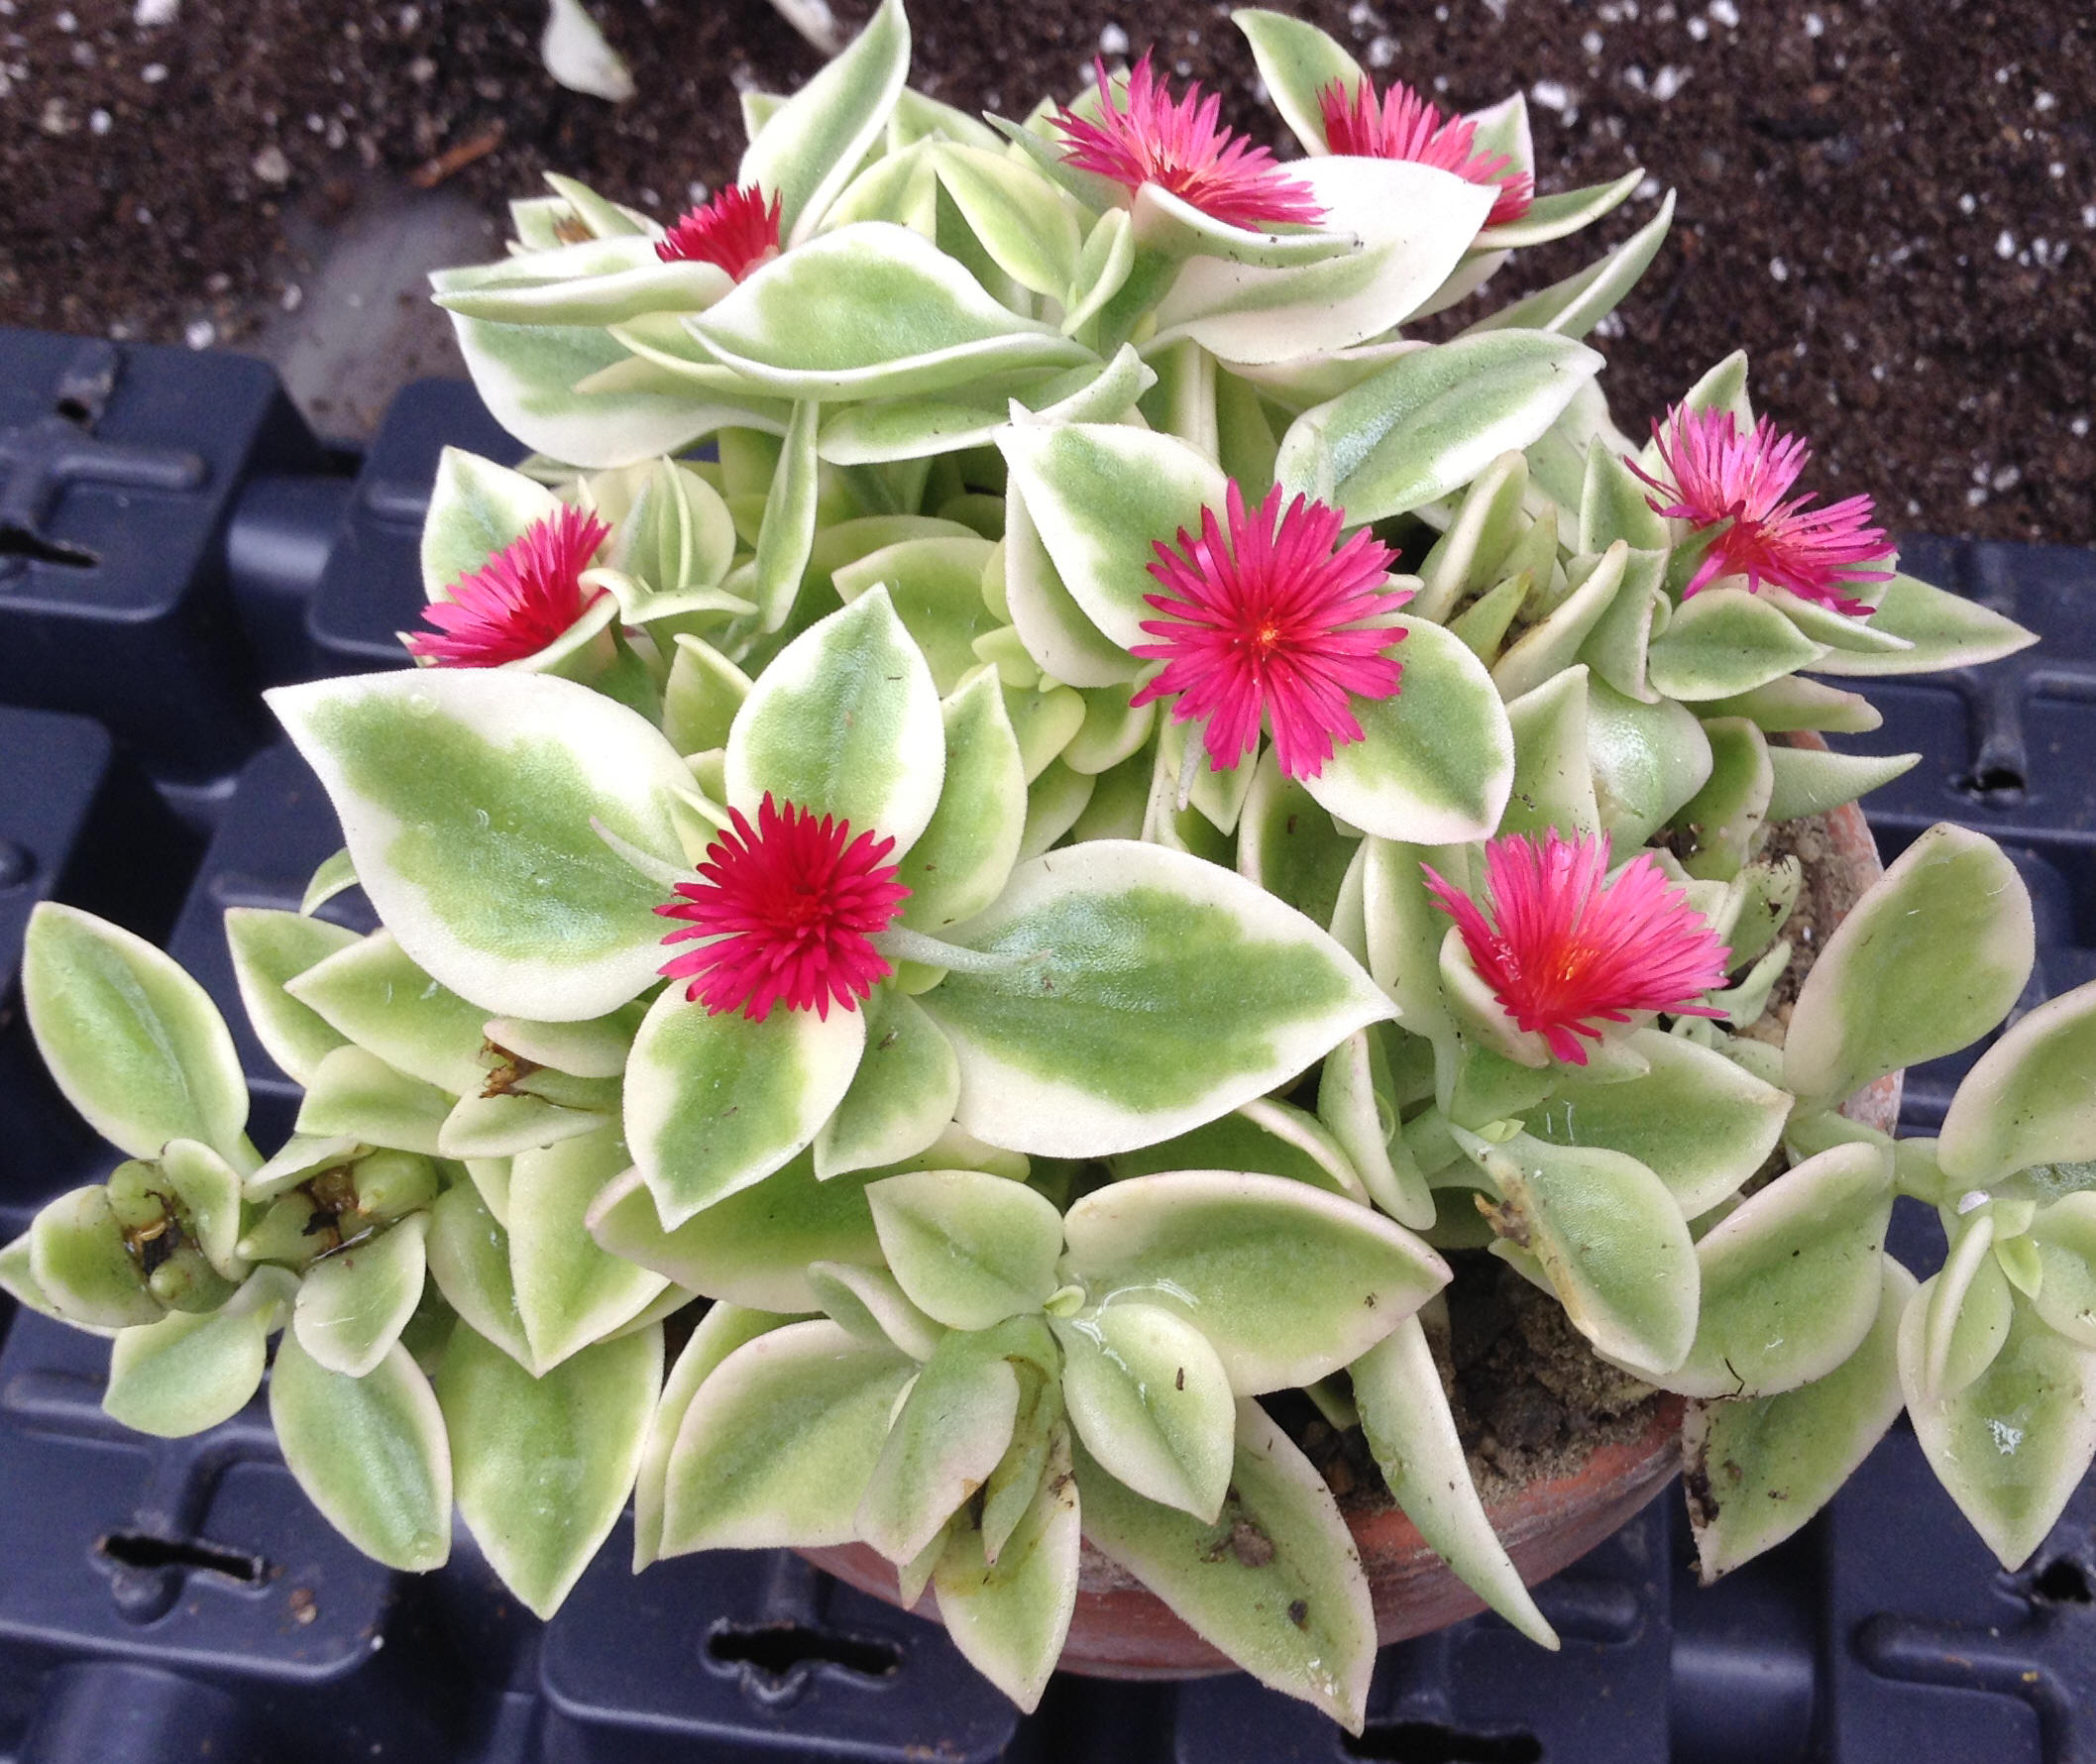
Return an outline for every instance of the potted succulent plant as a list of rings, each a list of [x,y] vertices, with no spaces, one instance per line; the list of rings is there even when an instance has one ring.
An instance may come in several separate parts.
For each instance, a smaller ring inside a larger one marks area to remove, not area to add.
[[[2033,963],[2030,902],[2001,851],[1952,826],[1927,832],[1879,879],[1852,801],[1909,763],[1831,754],[1816,733],[1875,726],[1865,700],[1821,681],[1981,664],[2031,640],[2002,617],[1902,575],[1867,502],[1795,496],[1806,448],[1752,416],[1740,358],[1714,366],[1640,446],[1613,425],[1584,343],[1660,248],[1671,207],[1581,275],[1494,310],[1480,295],[1508,253],[1586,226],[1639,183],[1537,196],[1521,99],[1461,119],[1372,80],[1326,36],[1269,12],[1237,17],[1304,160],[1281,165],[1141,63],[1066,106],[985,124],[906,89],[908,25],[895,0],[797,97],[750,96],[742,182],[666,227],[567,180],[515,209],[511,256],[436,277],[486,401],[535,454],[520,470],[449,453],[428,509],[418,668],[281,689],[271,704],[339,811],[345,842],[296,912],[227,915],[242,998],[264,1047],[306,1092],[289,1142],[255,1148],[233,1042],[202,989],[148,944],[71,909],[41,909],[24,956],[25,1006],[54,1076],[125,1161],[45,1209],[0,1264],[21,1302],[113,1339],[107,1410],[148,1433],[213,1426],[267,1387],[284,1457],[324,1517],[377,1559],[412,1571],[445,1560],[455,1509],[523,1603],[552,1612],[631,1499],[637,1564],[699,1548],[795,1546],[940,1616],[966,1656],[1028,1708],[1059,1660],[1125,1672],[1229,1660],[1358,1727],[1377,1639],[1453,1615],[1448,1586],[1419,1587],[1425,1550],[1529,1635],[1555,1641],[1525,1590],[1672,1473],[1678,1431],[1704,1571],[1717,1576],[1805,1523],[1905,1407],[1942,1482],[2005,1562],[2034,1549],[2096,1451],[2096,993],[2027,1014],[1980,1058],[1935,1140],[1894,1141],[1884,1091],[1904,1066],[1985,1038],[2011,1013]],[[1501,1279],[1622,1397],[1593,1493],[1482,1497],[1449,1385],[1468,1292]],[[1883,1249],[1897,1193],[1942,1209],[1950,1259],[1920,1286]],[[354,884],[384,927],[360,937],[317,912]],[[1468,300],[1475,322],[1432,344],[1405,328]]]

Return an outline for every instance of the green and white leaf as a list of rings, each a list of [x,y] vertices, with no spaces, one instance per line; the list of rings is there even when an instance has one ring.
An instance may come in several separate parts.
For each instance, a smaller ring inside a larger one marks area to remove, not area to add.
[[[1316,1060],[1353,1031],[1393,1014],[1385,996],[1327,934],[1243,879],[1192,857],[1126,840],[1097,840],[1019,865],[995,908],[952,934],[957,941],[999,960],[980,971],[952,971],[922,1003],[953,1043],[961,1067],[960,1126],[994,1146],[1057,1156],[1098,1157],[1167,1138],[1261,1095]]]
[[[1885,1232],[1893,1200],[1891,1154],[1870,1144],[1835,1147],[1795,1165],[1715,1225],[1696,1244],[1702,1291],[1695,1341],[1685,1361],[1665,1376],[1666,1387],[1703,1398],[1770,1395],[1824,1378],[1851,1357],[1879,1312]]]
[[[1896,1261],[1883,1259],[1877,1313],[1861,1344],[1840,1367],[1812,1382],[1771,1396],[1690,1403],[1684,1422],[1683,1446],[1701,1576],[1706,1586],[1786,1539],[1817,1514],[1887,1432],[1906,1403],[1899,1377],[1897,1346],[1900,1319],[1915,1290],[1915,1279]]]
[[[664,1230],[652,1193],[637,1169],[613,1181],[601,1193],[586,1217],[591,1234],[609,1254],[663,1274],[678,1285],[721,1300],[782,1313],[806,1313],[823,1307],[820,1294],[809,1278],[809,1268],[819,1262],[878,1267],[882,1254],[864,1191],[868,1177],[861,1172],[822,1181],[815,1176],[812,1153],[804,1151],[775,1172],[717,1201],[673,1230]]]
[[[551,1617],[608,1534],[632,1489],[663,1377],[663,1342],[659,1326],[588,1348],[538,1378],[467,1327],[454,1332],[437,1376],[437,1392],[451,1440],[459,1513],[502,1583],[537,1616]]]
[[[1197,1327],[1172,1311],[1133,1299],[1089,1308],[1068,1319],[1050,1318],[1063,1352],[1062,1387],[1070,1421],[1090,1454],[1124,1486],[1147,1498],[1212,1523],[1219,1515],[1229,1485],[1234,1456],[1235,1399],[1223,1362]]]
[[[1220,1356],[1234,1391],[1247,1395],[1311,1382],[1352,1362],[1441,1287],[1450,1276],[1440,1258],[1408,1232],[1362,1204],[1277,1176],[1229,1171],[1178,1171],[1136,1177],[1096,1190],[1072,1205],[1062,1223],[1068,1247],[1064,1266],[1100,1305],[1119,1298],[1171,1310],[1199,1329]]]
[[[260,1387],[265,1368],[268,1336],[281,1319],[294,1279],[281,1269],[267,1268],[256,1271],[237,1294],[214,1313],[171,1312],[158,1322],[120,1330],[112,1345],[109,1378],[102,1404],[104,1411],[129,1429],[163,1438],[191,1437],[230,1418],[244,1407]]]
[[[716,306],[683,322],[708,353],[774,398],[839,402],[930,393],[962,386],[985,390],[1035,371],[1078,366],[1091,358],[1089,352],[1045,323],[1018,315],[988,295],[965,268],[910,229],[887,222],[871,220],[842,227],[802,244],[751,274]]]
[[[870,830],[895,840],[897,852],[907,852],[934,815],[943,778],[944,741],[938,695],[925,657],[896,613],[887,590],[877,586],[805,631],[769,663],[734,717],[727,743],[726,782],[729,804],[754,821],[765,793],[814,815],[832,815],[848,822],[854,833]]]
[[[712,1548],[822,1547],[853,1540],[858,1506],[888,1432],[897,1397],[916,1372],[915,1363],[895,1350],[861,1344],[833,1322],[822,1318],[769,1331],[737,1348],[701,1383],[686,1412],[669,1458],[662,1517],[662,1555]]]
[[[268,909],[235,907],[225,913],[225,933],[244,1009],[260,1043],[278,1067],[301,1085],[309,1082],[322,1057],[345,1042],[345,1037],[283,990],[286,982],[358,940],[357,934],[332,923],[296,913]]]
[[[1120,425],[1072,423],[1053,428],[1022,423],[1002,431],[996,439],[1010,469],[1010,482],[1062,587],[1096,627],[1123,650],[1146,641],[1142,620],[1156,616],[1144,598],[1158,587],[1149,570],[1157,542],[1170,543],[1181,529],[1199,534],[1203,508],[1223,509],[1228,485],[1219,469],[1197,449],[1171,436]],[[1015,581],[1014,611],[1024,635],[1028,630]],[[1084,686],[1113,684],[1111,679],[1059,676]],[[1017,571],[1017,545],[1008,568]]]
[[[510,1266],[518,1312],[537,1372],[560,1365],[590,1343],[610,1336],[654,1300],[668,1283],[666,1276],[606,1252],[588,1233],[585,1222],[600,1193],[631,1164],[619,1127],[612,1122],[589,1134],[517,1154],[511,1167],[508,1208]]]
[[[935,1542],[961,1504],[985,1484],[1010,1445],[1020,1400],[1020,1377],[987,1334],[954,1332],[942,1338],[912,1383],[895,1416],[856,1511],[858,1536],[900,1567],[908,1564]]]
[[[1261,1683],[1306,1701],[1355,1733],[1361,1731],[1376,1647],[1376,1624],[1358,1553],[1330,1490],[1310,1463],[1254,1401],[1238,1405],[1236,1461],[1224,1509],[1214,1525],[1145,1498],[1125,1488],[1078,1444],[1073,1455],[1085,1535],[1095,1548],[1142,1581],[1181,1619]]]
[[[1495,1146],[1458,1131],[1464,1149],[1499,1189],[1500,1205],[1494,1231],[1535,1256],[1574,1325],[1604,1355],[1646,1378],[1663,1377],[1684,1362],[1696,1338],[1699,1287],[1696,1248],[1678,1205],[1663,1181],[1644,1163],[1619,1152],[1555,1146],[1524,1133]]]
[[[248,1092],[231,1033],[201,986],[164,952],[129,932],[72,907],[45,900],[31,912],[22,952],[21,991],[29,1022],[45,1065],[65,1097],[96,1131],[132,1158],[154,1158],[173,1139],[199,1140],[244,1169],[256,1161],[245,1138]]]
[[[355,1378],[368,1377],[388,1355],[423,1297],[430,1216],[419,1212],[385,1228],[365,1242],[348,1244],[315,1263],[299,1284],[291,1322],[301,1348],[326,1371]]]
[[[811,237],[826,211],[878,140],[903,89],[911,55],[911,32],[901,0],[886,0],[855,40],[772,115],[752,141],[738,167],[737,183],[754,183],[780,200],[782,243],[798,247]]]
[[[442,1566],[450,1553],[453,1466],[445,1419],[429,1381],[405,1348],[396,1343],[373,1372],[358,1379],[328,1371],[312,1360],[288,1331],[279,1346],[270,1380],[270,1416],[287,1467],[324,1517],[363,1553],[403,1572],[423,1572]]]
[[[489,1013],[563,1022],[599,1017],[642,991],[660,961],[659,884],[631,869],[596,832],[593,823],[669,864],[682,854],[669,805],[690,776],[674,749],[644,717],[587,688],[562,679],[500,670],[427,669],[276,689],[269,701],[330,793],[366,893],[406,953],[438,981]]]
[[[977,1170],[918,1170],[877,1180],[865,1190],[887,1264],[909,1298],[935,1320],[956,1330],[982,1330],[1012,1316],[1037,1310],[1058,1286],[1056,1260],[1061,1248],[1062,1222],[1053,1205],[1028,1186]]]
[[[1363,740],[1343,743],[1304,789],[1334,817],[1382,838],[1428,844],[1460,842],[1489,836],[1505,808],[1514,777],[1514,742],[1504,704],[1485,668],[1468,646],[1442,626],[1397,613],[1392,624],[1405,635],[1393,652],[1403,668],[1399,691],[1387,700],[1350,702],[1364,729]]]
[[[1905,1306],[1898,1341],[1900,1377],[1919,1443],[1940,1482],[2007,1570],[2015,1571],[2045,1540],[2096,1455],[2096,1358],[2050,1329],[2025,1303],[2015,1303],[2006,1342],[1984,1374],[1955,1394],[1931,1401],[1921,1393],[1921,1370],[1928,1284]]]
[[[1412,1316],[1350,1368],[1352,1389],[1367,1440],[1394,1499],[1426,1540],[1472,1591],[1529,1639],[1553,1651],[1560,1643],[1493,1530],[1477,1488],[1420,1320]]]
[[[1578,387],[1599,371],[1602,358],[1575,343],[1530,330],[1500,336],[1468,338],[1405,355],[1359,386],[1299,415],[1283,438],[1274,471],[1284,490],[1344,507],[1352,523],[1372,522],[1420,507],[1466,485],[1507,450],[1524,448],[1540,437],[1566,408]]]
[[[627,1144],[668,1229],[673,1231],[702,1210],[773,1173],[806,1148],[847,1093],[864,1049],[866,1026],[862,1012],[838,1008],[825,1016],[778,1007],[761,1023],[686,1002],[683,986],[672,984],[652,1006],[634,1042],[625,1084],[624,1124]]]
[[[1921,834],[1868,891],[1824,944],[1796,1001],[1785,1048],[1786,1086],[1806,1102],[1836,1102],[1875,1078],[1967,1046],[1998,1024],[2020,996],[2035,959],[2035,931],[2028,891],[2007,856],[1987,837],[1943,823]]]
[[[2083,986],[2045,1003],[2018,1019],[1982,1056],[1958,1086],[1945,1117],[1936,1152],[1943,1170],[1968,1186],[1985,1187],[2016,1171],[2036,1165],[2084,1162],[2096,1158],[2096,1098],[2091,1095],[2088,1075],[2096,1069],[2096,986]]]
[[[915,1000],[891,988],[880,988],[865,1004],[867,1047],[843,1099],[816,1136],[814,1148],[817,1175],[825,1179],[845,1172],[898,1163],[929,1149],[951,1120],[959,1089],[959,1066],[950,1045]]]
[[[1032,1498],[990,1561],[986,1531],[968,1524],[954,1529],[932,1572],[940,1615],[949,1636],[964,1657],[1026,1712],[1033,1712],[1061,1655],[1077,1594],[1081,1533],[1078,1495],[1067,1430],[1058,1427]]]
[[[1661,1176],[1685,1218],[1696,1219],[1731,1195],[1765,1163],[1781,1139],[1794,1099],[1715,1050],[1648,1027],[1631,1030],[1623,1040],[1650,1067],[1643,1075],[1629,1078],[1560,1066],[1550,1100],[1524,1118],[1528,1133],[1555,1145],[1601,1147],[1633,1158]]]

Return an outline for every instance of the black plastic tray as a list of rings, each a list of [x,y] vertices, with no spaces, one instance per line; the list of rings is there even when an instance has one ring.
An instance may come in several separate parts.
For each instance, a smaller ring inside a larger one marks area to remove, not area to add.
[[[1820,1520],[1713,1591],[1695,1589],[1685,1525],[1671,1494],[1537,1594],[1566,1647],[1546,1656],[1489,1616],[1383,1651],[1362,1739],[1237,1675],[1165,1687],[1057,1679],[1038,1715],[1023,1720],[962,1663],[938,1629],[843,1589],[783,1553],[715,1553],[628,1574],[621,1528],[548,1625],[513,1605],[464,1538],[446,1570],[414,1580],[373,1566],[329,1532],[280,1466],[261,1403],[196,1440],[157,1443],[118,1430],[98,1410],[106,1345],[0,1306],[0,1756],[9,1764],[400,1759],[462,1764],[734,1764],[741,1760],[1287,1764],[1370,1758],[1404,1764],[1730,1764],[2096,1761],[2088,1714],[2096,1685],[2096,1489],[2085,1489],[2027,1572],[2002,1575],[1935,1486],[1903,1423]],[[264,1141],[285,1130],[295,1097],[243,1028],[218,920],[229,904],[291,906],[340,835],[313,779],[254,711],[260,685],[403,661],[391,635],[419,606],[414,536],[441,446],[517,458],[465,385],[428,382],[403,392],[356,474],[297,425],[266,370],[242,359],[0,332],[0,1229],[110,1162],[42,1079],[11,998],[22,924],[36,898],[65,898],[165,937],[235,1023]],[[2096,553],[1911,540],[1908,568],[2008,610],[2046,636],[2040,650],[1966,679],[1869,684],[1888,724],[1850,749],[1925,751],[1925,764],[1871,801],[1887,856],[1938,818],[1980,827],[2012,848],[2040,903],[2040,997],[2096,975],[2096,641],[2079,610],[2096,600]],[[93,457],[105,441],[204,462],[203,478],[115,487],[77,471],[53,495],[45,459],[53,436]],[[1912,1076],[1908,1125],[1929,1130],[1956,1073],[1946,1061]],[[1933,1216],[1903,1203],[1894,1242],[1912,1265],[1941,1253]],[[88,647],[99,663],[81,675],[20,662]],[[355,893],[328,910],[357,924]]]

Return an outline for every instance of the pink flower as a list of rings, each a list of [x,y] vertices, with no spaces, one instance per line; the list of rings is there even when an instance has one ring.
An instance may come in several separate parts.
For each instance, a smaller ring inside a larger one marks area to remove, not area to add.
[[[1515,170],[1510,157],[1476,148],[1474,122],[1457,115],[1444,120],[1436,107],[1402,82],[1392,83],[1379,103],[1373,83],[1365,80],[1350,97],[1337,79],[1319,91],[1319,103],[1329,149],[1335,155],[1405,161],[1444,169],[1480,186],[1497,185],[1497,196],[1486,219],[1487,227],[1511,222],[1526,214],[1533,201],[1533,177]]]
[[[762,190],[755,183],[725,188],[705,205],[691,209],[678,219],[656,245],[657,256],[665,262],[700,261],[716,264],[737,282],[780,250],[781,197],[773,195],[767,208]]]
[[[1276,166],[1270,152],[1218,125],[1220,99],[1194,85],[1174,104],[1154,72],[1148,51],[1130,74],[1125,111],[1116,104],[1103,60],[1094,60],[1103,118],[1095,123],[1064,107],[1052,121],[1066,139],[1062,157],[1071,165],[1121,183],[1133,194],[1146,182],[1155,183],[1224,224],[1256,229],[1271,223],[1317,223],[1324,215],[1308,187]]]
[[[892,924],[910,890],[896,882],[897,866],[882,863],[896,841],[865,831],[853,838],[847,822],[775,802],[769,792],[762,799],[755,828],[739,811],[730,811],[732,826],[710,845],[697,882],[675,884],[679,899],[654,909],[663,916],[692,922],[662,938],[665,944],[697,938],[713,939],[668,961],[659,971],[672,979],[690,979],[686,997],[717,1015],[737,1009],[751,1022],[763,1023],[777,1002],[792,1010],[813,1010],[825,1021],[831,1002],[852,1011],[892,969],[869,939]]]
[[[1540,840],[1522,834],[1499,837],[1486,847],[1486,911],[1423,864],[1431,892],[1456,923],[1473,964],[1520,1030],[1542,1035],[1557,1059],[1584,1066],[1588,1053],[1576,1038],[1601,1039],[1592,1020],[1625,1024],[1633,1012],[1658,1011],[1714,1018],[1722,1013],[1693,1001],[1724,981],[1727,951],[1707,922],[1671,884],[1648,853],[1641,853],[1608,881],[1606,838],[1586,834],[1568,840],[1553,829]]]
[[[1229,770],[1258,745],[1263,716],[1270,722],[1280,768],[1290,778],[1316,777],[1338,741],[1359,741],[1364,733],[1349,705],[1350,694],[1379,702],[1397,693],[1402,668],[1386,652],[1404,633],[1379,620],[1411,597],[1383,587],[1395,555],[1364,529],[1334,549],[1343,523],[1341,512],[1298,495],[1283,513],[1278,487],[1249,515],[1234,480],[1227,495],[1228,542],[1212,508],[1203,508],[1201,537],[1179,529],[1176,550],[1158,541],[1150,572],[1169,593],[1145,598],[1163,616],[1141,624],[1160,641],[1133,647],[1134,656],[1167,663],[1132,700],[1134,706],[1176,694],[1175,721],[1204,720],[1211,770]]]
[[[1783,500],[1811,456],[1804,439],[1777,431],[1766,416],[1744,434],[1729,410],[1693,411],[1677,405],[1653,429],[1663,471],[1657,478],[1629,459],[1630,470],[1659,494],[1646,499],[1661,515],[1686,519],[1699,531],[1727,520],[1732,524],[1714,538],[1685,592],[1685,599],[1719,578],[1744,574],[1752,592],[1768,582],[1848,616],[1867,616],[1871,607],[1845,592],[1850,581],[1872,579],[1896,552],[1884,530],[1872,524],[1873,500],[1859,495],[1821,508],[1810,508],[1811,495]]]
[[[411,634],[406,641],[411,654],[441,666],[492,668],[534,655],[562,636],[606,591],[586,595],[579,578],[612,530],[607,521],[564,504],[491,557],[486,565],[451,584],[450,600],[434,602],[424,608],[423,617],[435,632]]]

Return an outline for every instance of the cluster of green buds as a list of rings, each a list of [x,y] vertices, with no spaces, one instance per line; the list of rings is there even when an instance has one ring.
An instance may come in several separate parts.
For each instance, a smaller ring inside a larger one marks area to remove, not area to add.
[[[1784,827],[1837,810],[1914,762],[1831,754],[1817,735],[1877,726],[1864,698],[1823,682],[1981,664],[2032,640],[2000,615],[1902,575],[1865,497],[1812,507],[1802,443],[1753,418],[1740,357],[1716,365],[1640,446],[1611,422],[1587,336],[1660,250],[1672,205],[1587,270],[1430,344],[1403,327],[1484,296],[1507,255],[1600,218],[1640,181],[1539,197],[1521,98],[1466,118],[1373,82],[1330,38],[1269,12],[1238,18],[1303,160],[1281,165],[1140,65],[1021,122],[979,121],[907,90],[908,27],[895,0],[796,97],[752,96],[739,185],[666,226],[567,180],[516,209],[509,257],[436,277],[485,399],[533,454],[519,469],[449,452],[434,483],[413,669],[279,689],[272,707],[333,800],[346,838],[297,911],[227,915],[242,999],[264,1047],[306,1091],[293,1138],[263,1160],[229,1033],[200,988],[146,943],[63,907],[35,917],[23,976],[29,1018],[58,1084],[130,1161],[49,1206],[0,1260],[0,1283],[33,1308],[114,1337],[110,1413],[164,1435],[212,1426],[268,1385],[285,1460],[330,1522],[400,1569],[443,1561],[455,1509],[523,1603],[552,1612],[632,1499],[636,1565],[689,1549],[871,1545],[990,1678],[1031,1709],[1062,1651],[1088,1542],[1247,1670],[1360,1727],[1377,1637],[1369,1591],[1340,1503],[1262,1396],[1297,1388],[1366,1440],[1395,1501],[1479,1596],[1542,1643],[1555,1640],[1490,1526],[1441,1378],[1439,1291],[1484,1249],[1550,1295],[1604,1362],[1687,1402],[1691,1502],[1707,1573],[1747,1560],[1817,1512],[1904,1406],[1945,1485],[2006,1562],[2035,1550],[2096,1449],[2096,1117],[2085,1097],[2096,997],[2074,993],[2019,1020],[1973,1069],[1937,1141],[1900,1142],[1837,1111],[1858,1090],[1996,1030],[2032,968],[2030,902],[1997,848],[1947,826],[1924,835],[1818,944],[1794,1005],[1776,1005],[1805,875]],[[1922,1287],[1884,1253],[1896,1193],[1942,1208],[1951,1259]],[[354,883],[384,928],[359,937],[318,913]]]

